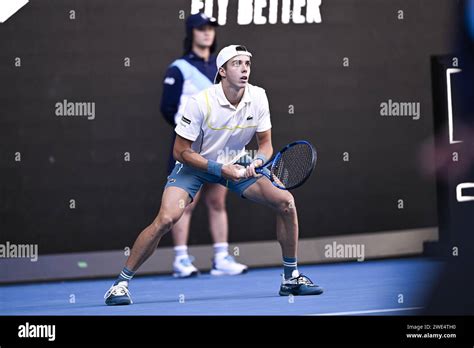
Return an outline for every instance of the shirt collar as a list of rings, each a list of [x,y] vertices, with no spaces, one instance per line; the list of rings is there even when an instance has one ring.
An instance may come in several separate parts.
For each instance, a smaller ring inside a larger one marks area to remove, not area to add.
[[[234,107],[228,100],[225,95],[223,90],[222,83],[221,81],[217,86],[217,98],[219,102],[220,105],[223,106],[227,105],[233,107]],[[250,103],[251,99],[249,91],[249,87],[248,83],[245,87],[244,93],[242,97],[241,101],[239,104],[243,102],[244,103]]]

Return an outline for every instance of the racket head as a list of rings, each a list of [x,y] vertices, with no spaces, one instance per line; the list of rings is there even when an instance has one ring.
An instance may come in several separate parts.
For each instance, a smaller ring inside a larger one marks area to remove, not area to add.
[[[315,167],[317,160],[317,152],[314,146],[306,140],[298,140],[287,145],[280,151],[276,155],[271,163],[267,166],[268,170],[262,170],[262,173],[270,179],[273,185],[281,189],[288,190],[294,189],[304,184],[311,175]]]

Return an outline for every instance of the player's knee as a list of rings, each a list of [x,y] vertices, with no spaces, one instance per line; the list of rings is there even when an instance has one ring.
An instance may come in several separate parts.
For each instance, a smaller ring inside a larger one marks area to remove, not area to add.
[[[285,195],[280,198],[278,202],[277,209],[280,214],[291,214],[295,212],[296,208],[294,198],[292,194],[288,192]]]
[[[160,214],[154,222],[153,224],[154,230],[158,235],[162,235],[166,233],[171,230],[175,222],[171,215],[164,213],[166,214]]]
[[[209,209],[216,211],[224,211],[226,207],[225,203],[225,199],[224,199],[212,197],[210,198],[206,198],[206,204]]]

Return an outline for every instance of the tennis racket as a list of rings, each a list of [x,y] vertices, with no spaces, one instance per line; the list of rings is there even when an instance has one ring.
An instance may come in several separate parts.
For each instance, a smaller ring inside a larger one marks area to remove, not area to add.
[[[317,160],[317,154],[316,150],[312,144],[306,141],[301,140],[290,143],[281,150],[270,160],[262,166],[255,169],[256,173],[261,174],[268,178],[277,189],[290,190],[301,186],[309,177],[313,171]],[[239,174],[243,179],[246,173],[245,169],[240,169]]]
[[[241,150],[237,155],[230,160],[224,163],[224,164],[228,165],[230,164],[249,165],[251,162],[252,158],[251,158],[246,150]]]

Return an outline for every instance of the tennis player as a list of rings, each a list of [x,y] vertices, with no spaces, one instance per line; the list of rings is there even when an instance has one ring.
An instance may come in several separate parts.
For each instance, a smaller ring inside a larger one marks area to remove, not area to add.
[[[190,204],[203,184],[208,183],[218,183],[245,198],[272,208],[276,213],[276,234],[282,250],[283,262],[283,272],[279,294],[283,296],[294,295],[319,295],[324,291],[297,270],[298,219],[294,199],[290,192],[276,188],[269,180],[256,174],[255,169],[265,163],[272,155],[271,124],[268,100],[264,89],[248,84],[251,68],[251,54],[244,46],[230,45],[220,51],[216,60],[218,70],[214,85],[191,97],[187,103],[183,114],[175,129],[174,157],[178,162],[169,177],[163,193],[160,210],[154,221],[141,232],[134,244],[124,268],[104,297],[106,305],[125,305],[133,303],[127,286],[137,270],[154,252],[161,239],[181,217],[186,206]],[[258,152],[254,159],[246,168],[245,178],[241,178],[239,171],[243,166],[228,163],[225,153],[240,153],[255,135],[258,143]]]
[[[215,29],[217,22],[214,18],[210,18],[201,12],[188,17],[186,21],[186,36],[184,42],[184,56],[174,61],[167,70],[164,82],[160,109],[166,121],[174,128],[179,121],[187,101],[191,96],[212,85],[217,71],[216,62],[216,57],[213,53],[216,47],[216,34]],[[214,256],[212,260],[211,275],[238,275],[247,271],[247,266],[237,262],[228,252],[228,218],[225,203],[228,190],[224,185],[205,183],[192,202],[186,208],[180,219],[173,226],[172,233],[175,255],[173,266],[173,277],[184,278],[197,275],[199,271],[193,264],[193,257],[188,255],[187,246],[192,213],[201,196],[208,210],[209,225],[213,241]],[[171,149],[169,173],[171,173],[176,164]],[[173,146],[175,137],[173,136]]]

